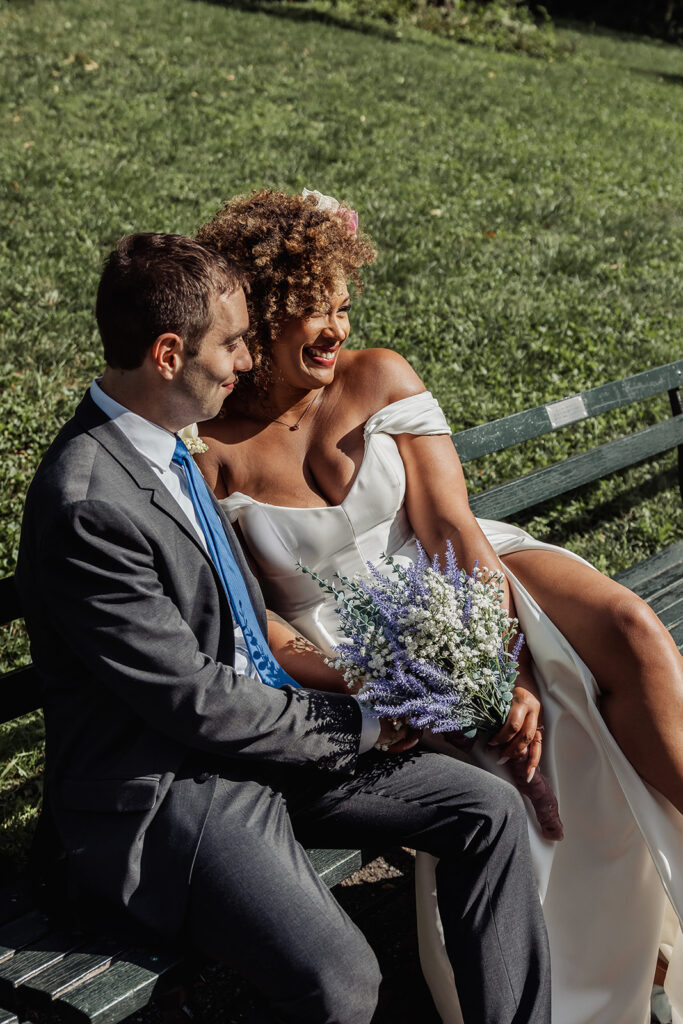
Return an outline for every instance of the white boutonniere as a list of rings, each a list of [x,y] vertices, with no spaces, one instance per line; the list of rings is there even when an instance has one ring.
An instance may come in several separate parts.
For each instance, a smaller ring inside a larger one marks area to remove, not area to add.
[[[178,436],[183,442],[191,455],[202,454],[207,451],[209,447],[198,435],[198,428],[196,423],[192,423],[178,432]]]

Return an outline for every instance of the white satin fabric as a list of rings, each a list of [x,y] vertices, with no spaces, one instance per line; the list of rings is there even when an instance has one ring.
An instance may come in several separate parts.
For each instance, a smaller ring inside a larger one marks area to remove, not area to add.
[[[532,811],[528,822],[534,866],[549,934],[553,976],[553,1024],[645,1024],[650,1021],[649,1000],[667,897],[681,919],[683,912],[683,816],[639,778],[607,730],[596,706],[598,688],[589,670],[527,591],[508,573],[520,622],[531,653],[545,713],[543,768],[558,796],[566,837],[558,844],[541,839]],[[295,508],[269,505],[237,492],[221,502],[233,523],[236,519],[260,572],[268,605],[324,651],[331,653],[339,637],[335,607],[312,580],[295,569],[298,559],[325,578],[367,572],[366,561],[376,563],[384,552],[406,563],[416,556],[415,540],[404,510],[405,470],[392,434],[451,434],[437,401],[427,392],[391,404],[373,415],[365,425],[365,455],[350,491],[341,505],[319,508]],[[445,1024],[462,1024],[451,972],[445,953],[436,903],[433,858],[419,853],[415,864],[421,963],[438,1010]],[[478,521],[499,556],[523,549],[560,549],[536,540],[522,530],[497,521]],[[666,985],[677,1013],[683,1013],[680,935]],[[491,754],[476,747],[473,756],[485,769],[506,777]],[[444,743],[434,736],[432,744],[438,748]]]

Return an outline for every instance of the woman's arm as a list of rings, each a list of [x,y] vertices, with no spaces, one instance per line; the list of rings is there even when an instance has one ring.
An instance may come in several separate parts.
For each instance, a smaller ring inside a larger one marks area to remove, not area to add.
[[[458,455],[448,435],[420,435],[405,434],[394,436],[406,470],[406,510],[414,532],[430,556],[438,553],[443,563],[447,540],[451,541],[460,566],[471,572],[475,561],[484,566],[504,572],[502,565],[469,508],[465,481]],[[424,392],[424,385],[409,363],[397,353],[384,349],[368,349],[357,354],[351,386],[354,395],[361,396],[369,405],[368,415],[384,406]],[[520,757],[528,752],[528,771],[533,772],[540,758],[541,734],[538,729],[542,710],[532,675],[530,658],[524,646],[520,658],[519,683],[513,692],[513,702],[505,725],[491,741],[505,758]],[[504,605],[511,616],[515,615],[514,601],[504,576]]]
[[[325,662],[323,653],[277,614],[269,610],[267,614],[268,624],[268,642],[273,655],[286,672],[304,687],[331,692],[340,692],[348,695],[350,691],[341,673]]]
[[[452,543],[459,566],[471,572],[476,560],[482,566],[504,572],[504,568],[470,510],[464,476],[458,456],[449,435],[419,435],[402,434],[395,438],[406,472],[406,512],[416,535],[431,558],[438,553],[443,565],[447,540]],[[520,659],[519,681],[513,692],[513,702],[505,725],[491,741],[492,745],[500,746],[503,758],[519,757],[529,752],[528,769],[535,769],[540,758],[540,746],[538,730],[542,710],[533,680],[528,652],[524,646]],[[503,603],[511,616],[515,615],[514,601],[505,578]]]

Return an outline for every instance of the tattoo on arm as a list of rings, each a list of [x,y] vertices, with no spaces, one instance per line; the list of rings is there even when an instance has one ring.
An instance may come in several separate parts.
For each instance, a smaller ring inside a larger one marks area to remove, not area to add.
[[[271,622],[276,623],[285,628],[290,635],[286,645],[290,650],[294,650],[298,653],[316,653],[322,656],[322,652],[315,645],[302,635],[297,632],[289,623],[276,613],[267,609],[267,619]]]
[[[310,652],[321,653],[317,647],[304,637],[298,634],[292,639],[292,645],[295,651],[301,653]]]

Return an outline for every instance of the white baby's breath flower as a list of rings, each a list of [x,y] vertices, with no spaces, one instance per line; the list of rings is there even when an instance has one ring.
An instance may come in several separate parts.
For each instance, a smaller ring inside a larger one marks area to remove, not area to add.
[[[302,196],[304,199],[310,196],[317,200],[317,208],[322,211],[328,211],[332,213],[336,213],[340,206],[340,202],[331,196],[322,194],[319,190],[310,190],[304,187],[302,190]]]
[[[191,455],[202,454],[210,448],[198,435],[198,428],[196,423],[192,423],[178,431],[178,436],[183,442]]]

